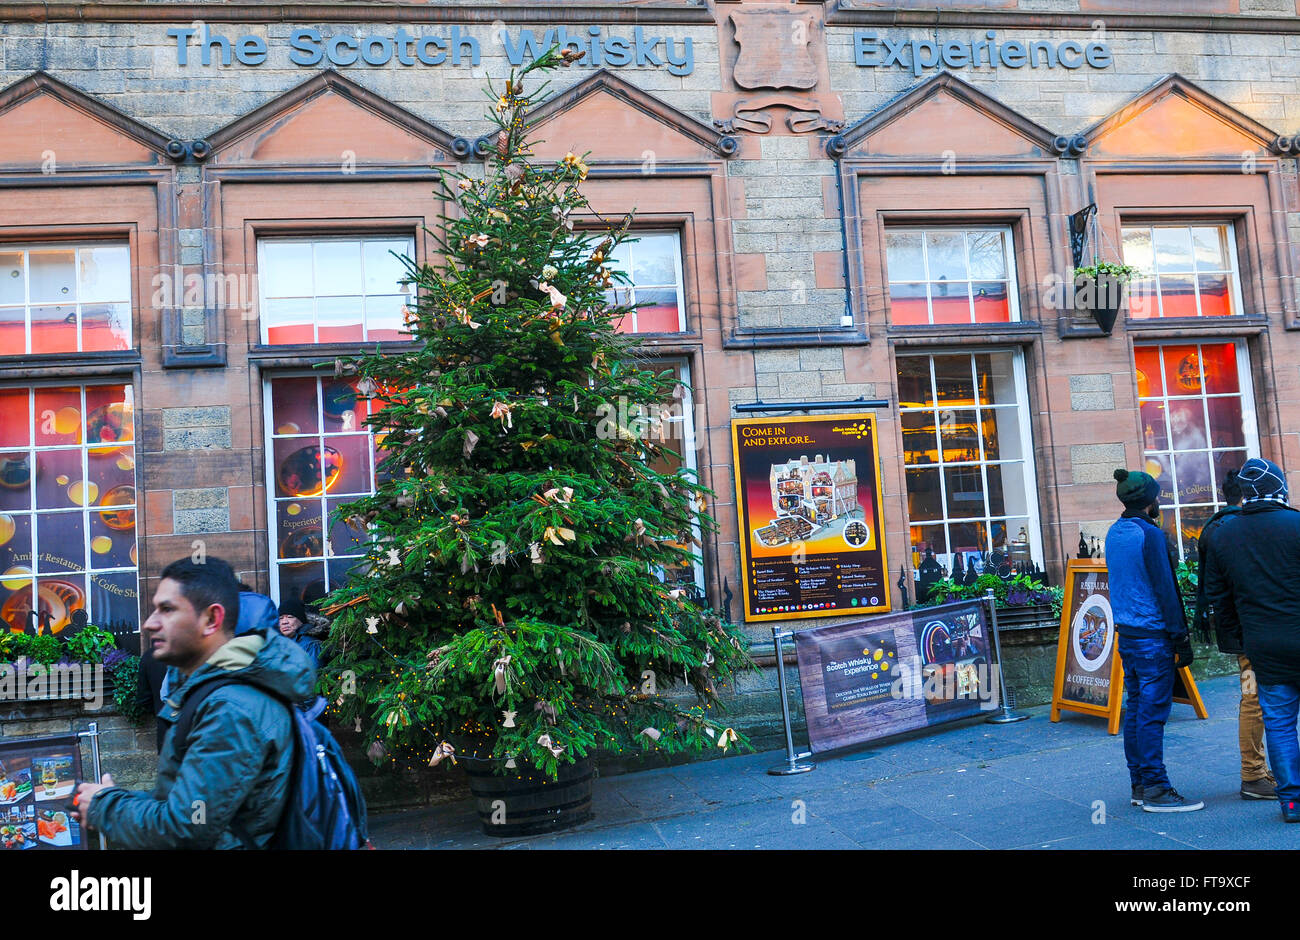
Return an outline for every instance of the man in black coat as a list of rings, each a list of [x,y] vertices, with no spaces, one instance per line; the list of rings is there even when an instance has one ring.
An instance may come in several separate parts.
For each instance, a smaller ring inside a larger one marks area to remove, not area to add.
[[[1216,641],[1221,652],[1237,656],[1241,681],[1238,728],[1241,760],[1240,797],[1247,800],[1271,800],[1276,798],[1276,782],[1268,770],[1264,745],[1264,726],[1257,694],[1257,683],[1249,660],[1243,653],[1239,636],[1225,635],[1205,597],[1206,552],[1221,522],[1239,512],[1242,494],[1236,470],[1229,470],[1222,485],[1223,496],[1226,504],[1205,523],[1198,539],[1198,587],[1193,629],[1200,640],[1207,643]]]
[[[1218,523],[1206,552],[1205,600],[1213,606],[1219,632],[1242,649],[1253,667],[1266,733],[1267,752],[1278,782],[1276,789],[1285,822],[1300,822],[1300,741],[1297,736],[1297,718],[1300,713],[1300,605],[1296,601],[1296,589],[1300,582],[1300,513],[1288,506],[1285,472],[1269,461],[1254,457],[1246,462],[1238,476],[1243,495],[1242,510]]]

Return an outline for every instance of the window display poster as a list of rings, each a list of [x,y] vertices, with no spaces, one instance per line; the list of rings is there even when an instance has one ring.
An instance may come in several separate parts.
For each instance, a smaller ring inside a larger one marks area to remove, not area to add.
[[[984,605],[976,601],[965,601],[795,632],[794,638],[810,744],[814,753],[833,750],[984,713],[998,708],[998,683]]]
[[[0,742],[0,851],[21,851],[31,849],[81,849],[86,847],[79,824],[70,807],[76,785],[82,779],[79,738],[75,735]]]
[[[888,610],[890,602],[882,525],[883,513],[875,415],[851,414],[813,417],[736,419],[732,423],[746,621],[810,618]]]

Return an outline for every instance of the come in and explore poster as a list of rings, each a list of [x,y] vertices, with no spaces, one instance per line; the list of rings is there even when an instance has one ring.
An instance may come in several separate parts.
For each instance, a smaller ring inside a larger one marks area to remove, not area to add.
[[[746,621],[808,618],[888,610],[890,604],[882,526],[883,517],[875,416],[868,413],[825,417],[735,419],[732,423]]]

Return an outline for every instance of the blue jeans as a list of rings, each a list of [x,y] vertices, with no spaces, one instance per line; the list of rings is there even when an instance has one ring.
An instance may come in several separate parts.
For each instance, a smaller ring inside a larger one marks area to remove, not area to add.
[[[1300,712],[1300,687],[1284,684],[1271,685],[1259,684],[1258,697],[1263,717],[1267,750],[1277,783],[1276,792],[1281,804],[1300,801],[1300,744],[1297,737],[1297,717]]]
[[[1124,748],[1132,785],[1150,788],[1167,788],[1171,786],[1163,760],[1163,741],[1164,727],[1171,711],[1175,668],[1172,646],[1169,638],[1132,638],[1118,636],[1118,647],[1122,662],[1127,693],[1124,720]]]

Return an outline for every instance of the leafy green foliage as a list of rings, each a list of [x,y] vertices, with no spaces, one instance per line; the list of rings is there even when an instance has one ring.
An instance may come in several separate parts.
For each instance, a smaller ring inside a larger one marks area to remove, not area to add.
[[[406,263],[420,299],[408,322],[415,345],[338,361],[336,372],[359,375],[358,390],[371,400],[369,422],[383,448],[375,496],[356,501],[335,514],[369,535],[365,560],[326,601],[336,611],[330,639],[334,654],[322,680],[348,725],[360,718],[375,759],[426,760],[441,740],[490,749],[494,761],[513,757],[548,773],[597,747],[678,751],[736,739],[706,713],[717,704],[717,685],[750,663],[741,638],[693,597],[693,586],[675,586],[660,575],[690,565],[713,521],[705,511],[709,494],[690,469],[673,469],[662,418],[683,396],[672,373],[641,368],[630,341],[613,326],[631,308],[610,306],[605,292],[627,276],[608,267],[611,254],[629,235],[630,219],[600,220],[579,189],[588,167],[578,154],[546,166],[532,161],[524,114],[543,99],[545,86],[525,94],[527,73],[568,62],[554,49],[491,93],[498,132],[484,179],[451,172],[440,183],[440,195],[455,208],[430,235],[444,256],[433,264]],[[682,709],[661,694],[683,678],[694,688],[700,704]],[[595,231],[574,223],[596,218]]]
[[[77,662],[100,663],[105,652],[116,647],[115,640],[111,633],[91,624],[87,624],[75,634],[64,641],[64,655]]]
[[[972,585],[959,584],[951,579],[944,579],[932,585],[927,598],[917,603],[916,607],[932,606],[958,600],[982,599],[990,588],[994,591],[996,607],[1002,608],[1041,605],[1051,605],[1054,619],[1059,620],[1063,603],[1063,588],[1059,586],[1049,586],[1028,575],[1018,574],[1009,579],[1004,579],[994,574],[985,574],[979,576]]]
[[[118,712],[135,724],[139,724],[144,717],[146,711],[136,702],[139,680],[140,657],[131,655],[120,658],[116,658],[112,665],[105,664],[105,670],[113,684],[113,696]]]
[[[1077,267],[1074,272],[1075,278],[1083,278],[1094,281],[1100,279],[1111,278],[1126,284],[1141,273],[1138,268],[1123,264],[1099,261],[1095,261],[1093,264]]]

